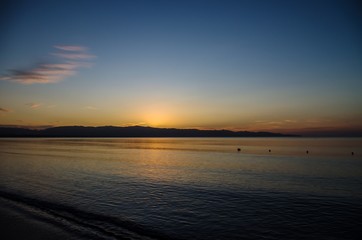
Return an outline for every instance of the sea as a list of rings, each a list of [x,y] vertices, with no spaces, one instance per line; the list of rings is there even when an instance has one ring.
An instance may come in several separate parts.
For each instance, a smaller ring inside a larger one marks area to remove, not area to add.
[[[20,214],[29,221],[34,221],[67,232],[72,239],[229,239],[359,239],[362,227],[362,138],[357,138],[2,138],[0,142],[0,205]]]

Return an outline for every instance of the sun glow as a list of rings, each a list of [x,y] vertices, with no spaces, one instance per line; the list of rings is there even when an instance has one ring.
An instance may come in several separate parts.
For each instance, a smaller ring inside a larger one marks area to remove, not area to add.
[[[167,126],[167,123],[171,121],[171,117],[169,111],[166,111],[166,109],[157,107],[159,108],[154,107],[156,108],[151,108],[147,111],[146,112],[145,116],[145,120],[144,120],[147,124],[151,126],[158,127]]]

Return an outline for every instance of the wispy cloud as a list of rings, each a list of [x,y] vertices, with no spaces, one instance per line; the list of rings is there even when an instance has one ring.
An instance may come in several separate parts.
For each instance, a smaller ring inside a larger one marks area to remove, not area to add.
[[[58,46],[54,46],[59,52],[53,54],[58,58],[52,63],[48,63],[38,64],[38,66],[32,69],[28,70],[20,70],[18,69],[9,71],[9,74],[0,76],[0,80],[8,81],[27,85],[34,84],[38,84],[55,83],[60,81],[67,77],[72,76],[76,74],[79,68],[90,67],[92,66],[92,62],[87,61],[97,57],[88,53],[88,49],[86,47],[80,46],[56,45]]]
[[[93,55],[85,53],[54,53],[54,55],[59,57],[71,60],[89,60],[96,57]]]
[[[53,46],[57,49],[62,51],[60,52],[52,54],[59,57],[70,60],[89,60],[94,58],[97,56],[88,53],[88,49],[86,47],[82,46],[78,46],[62,45],[55,45],[57,46]]]
[[[1,108],[0,106],[0,113],[7,113],[12,111],[10,110],[5,108]]]
[[[88,48],[83,46],[67,45],[56,45],[54,46],[57,50],[58,49],[66,51],[85,52],[89,49]]]
[[[76,74],[75,68],[77,67],[70,63],[66,63],[64,64],[45,64],[38,66],[38,67],[28,71],[24,70],[12,70],[9,75],[1,77],[0,80],[5,80],[22,84],[26,84],[26,85],[38,83],[54,83],[59,81],[67,77]]]
[[[7,114],[8,113],[12,111],[9,109],[0,107],[0,116],[3,115]]]
[[[27,103],[26,105],[30,107],[32,109],[36,109],[38,108],[43,104],[39,103]]]

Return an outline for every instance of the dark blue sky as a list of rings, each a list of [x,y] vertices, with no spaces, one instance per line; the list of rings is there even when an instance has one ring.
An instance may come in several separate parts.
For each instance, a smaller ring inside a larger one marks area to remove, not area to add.
[[[3,81],[0,81],[0,107],[9,111],[2,111],[0,120],[2,124],[14,124],[19,121],[29,125],[69,125],[74,124],[99,125],[110,124],[115,125],[142,124],[160,126],[253,129],[352,128],[362,127],[362,101],[359,93],[362,88],[361,5],[358,1],[261,1],[10,1],[1,7],[0,72]],[[38,104],[38,107],[29,109],[28,103]],[[76,52],[79,57],[67,55]],[[77,46],[76,51],[68,46]]]

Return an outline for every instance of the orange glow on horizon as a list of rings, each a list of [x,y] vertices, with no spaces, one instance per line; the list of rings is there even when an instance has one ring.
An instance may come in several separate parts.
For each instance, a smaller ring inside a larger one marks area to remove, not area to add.
[[[145,113],[143,117],[143,122],[147,123],[146,124],[146,125],[154,127],[162,127],[166,126],[171,122],[173,122],[171,118],[171,114],[168,113],[170,112],[166,110],[165,107],[161,107],[157,106],[158,107],[151,107],[145,111]]]

